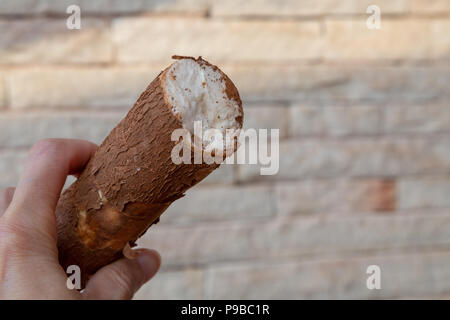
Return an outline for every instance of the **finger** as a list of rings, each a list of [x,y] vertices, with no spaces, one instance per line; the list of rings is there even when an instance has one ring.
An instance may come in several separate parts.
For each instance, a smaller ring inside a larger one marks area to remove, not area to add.
[[[139,253],[137,258],[132,260],[123,258],[101,269],[89,280],[83,294],[84,299],[108,299],[119,300],[131,299],[137,290],[154,276],[160,267],[161,261],[159,253],[153,250],[143,249],[138,249]]]
[[[15,189],[14,187],[9,187],[5,189],[0,191],[0,217],[1,217],[8,207],[13,198],[14,193]]]
[[[74,168],[74,170],[69,173],[69,174],[77,179],[79,178],[82,173],[84,169],[86,164],[83,165],[78,168]],[[98,145],[95,144],[91,142],[89,142],[91,146],[90,147],[90,153],[91,153],[88,160],[93,156],[98,148]]]
[[[40,230],[42,232],[54,232],[54,211],[67,176],[73,172],[79,172],[86,164],[96,148],[96,145],[87,141],[62,139],[50,139],[43,140],[35,144],[30,152],[25,170],[16,189],[14,197],[10,205],[12,210],[8,210],[5,217],[15,224],[24,224]]]

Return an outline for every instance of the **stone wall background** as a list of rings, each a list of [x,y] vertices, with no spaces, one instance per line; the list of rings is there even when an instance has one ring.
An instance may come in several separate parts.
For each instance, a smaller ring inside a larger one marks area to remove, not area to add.
[[[257,166],[223,166],[169,209],[156,226],[141,239],[140,244],[158,249],[164,258],[161,272],[136,295],[140,299],[169,298],[446,298],[450,293],[450,0],[227,0],[164,0],[99,1],[1,0],[0,8],[0,187],[14,186],[21,172],[28,148],[38,139],[52,137],[83,138],[99,143],[125,114],[148,83],[169,63],[171,54],[200,55],[221,66],[239,88],[245,105],[247,128],[280,128],[280,173],[274,176],[259,176]],[[66,29],[66,7],[71,4],[79,4],[82,11],[82,30]],[[381,267],[381,290],[368,290],[366,268],[373,263]],[[368,30],[366,8],[373,4],[381,8],[381,30]]]

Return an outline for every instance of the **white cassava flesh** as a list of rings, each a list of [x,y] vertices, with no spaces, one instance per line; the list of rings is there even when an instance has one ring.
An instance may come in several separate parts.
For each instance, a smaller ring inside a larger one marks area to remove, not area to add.
[[[194,132],[194,121],[201,121],[203,133],[208,129],[218,129],[225,138],[227,129],[235,130],[240,129],[239,117],[242,116],[239,106],[239,102],[227,96],[226,91],[226,82],[222,73],[217,69],[201,61],[190,59],[180,59],[171,66],[168,71],[165,84],[165,93],[172,106],[173,113],[179,116],[185,129],[192,133]],[[203,141],[203,148],[214,142],[214,138],[210,138]]]

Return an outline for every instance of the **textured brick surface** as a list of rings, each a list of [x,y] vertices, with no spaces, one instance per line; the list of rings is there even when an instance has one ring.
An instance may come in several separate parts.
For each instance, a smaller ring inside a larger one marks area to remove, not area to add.
[[[375,1],[363,0],[324,0],[320,1],[308,0],[304,1],[288,0],[271,1],[267,0],[251,0],[243,2],[236,0],[221,1],[217,0],[172,0],[168,1],[158,0],[129,0],[125,2],[118,0],[100,0],[96,1],[84,0],[2,0],[0,4],[0,14],[7,15],[31,15],[47,13],[64,15],[68,6],[73,4],[79,5],[85,14],[101,14],[105,15],[118,14],[132,14],[142,12],[198,14],[205,14],[210,9],[213,16],[227,17],[238,16],[297,16],[320,15],[363,15],[369,5],[377,4],[384,14],[405,14],[409,12],[420,14],[444,14],[450,12],[450,6],[447,0],[400,0],[396,1],[382,0]]]
[[[235,168],[233,165],[221,164],[221,166],[198,184],[201,185],[209,185],[226,184],[230,184],[236,181],[236,177]]]
[[[375,2],[370,0],[323,0],[319,1],[311,0],[302,1],[292,0],[280,0],[276,1],[266,0],[251,0],[243,2],[238,0],[228,1],[215,1],[212,10],[213,15],[226,16],[252,15],[263,16],[271,16],[275,15],[288,16],[297,15],[301,16],[308,15],[349,14],[365,14],[368,6],[375,4],[381,7],[383,13],[393,13],[397,14],[406,13],[408,9],[408,0],[393,1],[385,0],[379,0]]]
[[[272,261],[277,258],[298,256],[314,254],[335,254],[368,250],[423,248],[434,246],[449,246],[450,216],[447,209],[441,212],[404,215],[382,215],[378,216],[358,214],[356,216],[322,215],[305,217],[298,216],[274,220],[269,222],[254,222],[245,224],[241,222],[214,224],[200,224],[196,226],[170,226],[161,224],[152,227],[146,235],[137,242],[141,245],[155,248],[161,251],[166,265],[174,265],[178,266],[211,263],[225,261],[238,261],[244,259],[256,259],[264,261]]]
[[[0,32],[0,64],[12,63],[16,64],[21,63],[47,63],[51,62],[60,63],[104,63],[111,62],[112,58],[113,50],[107,22],[99,19],[82,19],[82,30],[71,30],[67,29],[65,20],[57,19],[32,19],[19,21],[11,20],[0,20],[0,30],[8,30],[8,32]]]
[[[398,185],[398,198],[399,208],[405,209],[414,208],[450,207],[450,177],[446,176],[436,176],[438,177],[413,178],[401,180]]]
[[[72,138],[90,140],[99,145],[125,114],[125,112],[96,112],[84,113],[78,112],[56,113],[40,113],[34,112],[23,114],[0,114],[0,147],[19,147],[30,146],[38,140],[48,138]]]
[[[382,110],[383,116],[384,132],[391,133],[425,133],[448,132],[450,131],[450,109],[448,103],[444,102],[445,103],[434,104],[414,105],[394,106],[396,105],[388,106]]]
[[[280,169],[277,175],[265,177],[259,175],[260,170],[258,165],[239,165],[239,180],[311,178],[324,178],[350,176],[354,177],[377,176],[392,176],[425,173],[447,173],[450,169],[450,160],[449,137],[445,135],[431,138],[415,137],[370,138],[334,139],[299,139],[280,142]]]
[[[411,12],[415,13],[428,14],[432,14],[441,15],[450,13],[450,3],[446,0],[410,0],[411,4]]]
[[[4,0],[0,2],[0,14],[9,14],[13,15],[17,14],[26,15],[30,15],[47,13],[54,14],[65,15],[66,9],[69,5],[79,5],[83,13],[88,14],[100,14],[104,15],[117,14],[134,14],[147,11],[152,12],[165,12],[196,13],[200,14],[206,12],[207,8],[207,0],[173,0],[169,1],[157,0],[129,0],[125,1],[119,0],[99,0],[95,1],[87,0],[60,0],[56,1],[52,0]]]
[[[196,269],[188,269],[181,271],[161,271],[148,283],[142,287],[134,297],[135,300],[175,299],[200,299],[204,298],[203,285],[203,271]]]
[[[348,135],[364,135],[377,134],[379,131],[381,110],[375,106],[346,106],[342,107],[332,106],[316,106],[298,105],[290,108],[289,118],[290,120],[290,135],[294,136],[321,135],[339,136]]]
[[[5,108],[6,103],[6,99],[5,84],[3,77],[0,76],[0,110]]]
[[[229,220],[242,219],[246,220],[251,219],[268,217],[274,214],[274,206],[271,191],[268,187],[262,186],[253,186],[249,187],[217,187],[213,189],[206,187],[193,189],[187,192],[185,198],[175,202],[167,211],[161,219],[165,221],[180,223],[187,222],[207,220]]]
[[[448,59],[450,56],[450,39],[442,39],[442,34],[450,32],[450,20],[446,19],[438,20],[402,20],[382,21],[381,29],[377,30],[367,30],[366,21],[362,20],[343,21],[339,20],[326,22],[326,44],[325,57],[329,59],[418,59]],[[395,46],[391,45],[395,42]]]
[[[449,289],[446,284],[450,279],[450,273],[446,266],[450,261],[449,251],[425,254],[412,254],[385,256],[375,256],[347,259],[320,260],[316,261],[281,263],[269,265],[230,265],[211,269],[208,273],[208,286],[207,297],[214,299],[357,299],[380,299],[393,298],[405,296],[420,298],[428,296],[448,294]],[[368,290],[366,282],[369,275],[366,271],[369,265],[376,265],[380,267],[381,275],[381,290]],[[418,288],[411,293],[411,287]]]
[[[391,180],[363,179],[364,180],[310,181],[305,181],[279,184],[276,188],[277,202],[277,206],[279,214],[306,213],[327,213],[369,211],[394,211],[396,206],[396,184]]]
[[[318,22],[305,22],[289,21],[285,22],[255,21],[217,21],[205,19],[191,18],[184,19],[176,18],[153,18],[128,18],[118,19],[113,22],[113,38],[118,50],[118,60],[125,62],[150,62],[167,61],[168,57],[167,53],[197,56],[202,55],[216,61],[242,61],[255,60],[272,61],[306,59],[315,58],[319,53],[321,42],[319,38],[320,29]],[[191,31],[188,35],[184,27],[189,24]]]
[[[12,109],[35,108],[69,108],[92,107],[123,107],[130,108],[151,81],[161,69],[145,68],[78,68],[37,68],[7,71],[7,83],[10,88],[10,104]]]
[[[239,88],[245,112],[245,128],[280,129],[279,172],[271,176],[260,176],[260,165],[223,165],[173,205],[139,242],[162,252],[162,271],[137,294],[138,299],[261,298],[450,298],[450,285],[448,272],[450,241],[450,89],[450,1],[446,0],[246,0],[98,0],[1,0],[0,5],[0,188],[16,185],[23,170],[29,147],[38,139],[54,137],[87,139],[99,143],[125,114],[155,76],[171,62],[171,55],[200,55],[221,67]],[[366,290],[367,264],[379,264],[382,269],[382,290]],[[66,7],[73,4],[81,6],[82,30],[68,30]],[[367,29],[367,6],[374,4],[381,8],[381,30]],[[68,177],[65,188],[76,180]]]
[[[321,65],[315,66],[291,65],[287,66],[271,65],[243,65],[232,67],[224,66],[224,69],[238,86],[243,97],[248,100],[297,100],[327,105],[346,104],[350,101],[368,101],[391,104],[400,101],[409,102],[442,99],[449,98],[447,80],[450,74],[448,66],[431,67],[415,66],[395,67],[377,66],[371,67],[356,65],[341,66],[335,65],[325,66]]]
[[[224,65],[224,69],[238,87],[245,102],[255,100],[296,100],[305,101],[315,105],[330,105],[347,104],[353,101],[368,101],[382,103],[404,102],[443,99],[449,96],[447,82],[450,72],[448,67],[431,68],[417,67],[402,67],[398,68],[384,67],[371,68],[357,67],[344,68],[334,66],[326,68],[322,67],[243,66],[230,66]],[[12,108],[47,108],[112,107],[128,107],[133,104],[139,95],[149,83],[165,66],[161,66],[100,68],[94,67],[73,68],[69,67],[60,68],[38,67],[8,70],[4,71],[6,83],[10,88],[10,104]]]
[[[278,105],[261,105],[257,104],[257,105],[246,107],[244,108],[245,116],[244,125],[244,129],[266,129],[269,136],[272,129],[279,129],[279,133],[280,137],[285,137],[288,133],[289,125],[288,114],[288,110],[286,107]]]

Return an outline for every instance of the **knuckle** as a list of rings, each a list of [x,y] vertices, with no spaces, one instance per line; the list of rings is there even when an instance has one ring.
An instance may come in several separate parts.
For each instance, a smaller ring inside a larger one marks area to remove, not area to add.
[[[5,204],[8,202],[8,195],[6,189],[2,190],[0,190],[0,205]]]
[[[39,156],[43,154],[54,153],[55,153],[59,150],[62,145],[62,141],[59,139],[44,139],[36,142],[31,149],[30,153],[30,157],[34,158]]]
[[[17,265],[23,262],[25,258],[33,252],[30,243],[29,238],[24,234],[25,230],[17,226],[4,221],[0,220],[0,284],[4,281],[8,270],[14,271]]]
[[[4,189],[5,193],[9,195],[13,195],[15,191],[15,187],[6,187],[8,188]]]
[[[11,187],[10,187],[0,190],[0,201],[2,201],[5,203],[6,203],[10,202],[12,198],[15,191],[15,188]]]
[[[31,242],[29,238],[27,230],[21,226],[10,223],[11,222],[2,221],[0,224],[0,250],[3,255],[8,254],[18,254],[30,252],[31,248]]]
[[[130,298],[134,295],[136,286],[136,280],[130,272],[126,272],[123,268],[111,268],[109,271],[109,276],[112,281],[116,284],[118,290],[117,291],[120,299],[125,299]]]

